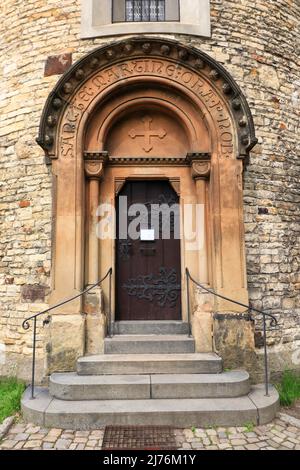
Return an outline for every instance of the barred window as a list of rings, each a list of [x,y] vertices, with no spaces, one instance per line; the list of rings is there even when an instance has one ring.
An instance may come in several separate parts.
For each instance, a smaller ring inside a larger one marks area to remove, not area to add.
[[[165,21],[165,0],[126,0],[126,8],[125,21],[149,21]]]
[[[179,9],[179,0],[113,0],[113,22],[159,22],[178,21],[180,20]]]
[[[81,0],[81,7],[82,11],[81,18],[81,38],[86,38],[105,37],[132,34],[165,34],[183,34],[207,37],[211,37],[210,14],[210,0]]]

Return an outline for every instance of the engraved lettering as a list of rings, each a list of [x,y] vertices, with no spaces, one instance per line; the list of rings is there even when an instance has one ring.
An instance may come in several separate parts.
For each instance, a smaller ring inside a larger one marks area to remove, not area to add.
[[[200,87],[201,89],[204,85],[204,83],[200,78],[196,77],[196,81],[195,82],[191,87],[191,89],[194,89],[195,87],[195,91],[198,93],[200,93]]]
[[[78,94],[81,100],[82,99],[84,101],[90,101],[90,96],[91,98],[94,94],[93,88],[84,86],[79,92]]]
[[[86,84],[77,92],[73,102],[74,107],[70,106],[66,111],[64,123],[62,127],[63,136],[60,142],[62,156],[74,156],[75,143],[71,141],[75,134],[80,117],[87,109],[89,104],[96,95],[112,83],[116,83],[121,77],[125,78],[140,75],[145,75],[160,76],[168,79],[172,79],[196,94],[202,102],[202,111],[203,115],[209,113],[212,120],[216,123],[220,144],[220,150],[223,158],[233,158],[234,142],[234,135],[232,128],[231,118],[226,107],[214,86],[210,86],[209,82],[194,72],[184,65],[177,65],[166,59],[162,60],[154,59],[137,59],[126,61],[108,68],[87,80]],[[160,136],[149,134],[150,142],[144,143],[145,151],[149,150]],[[168,92],[168,98],[173,102],[181,99],[179,95]],[[140,130],[136,130],[131,136],[139,141],[143,138]],[[144,129],[143,134],[153,132],[151,127]]]
[[[99,75],[97,76],[92,79],[92,83],[99,89],[107,85],[107,83],[102,75]]]
[[[74,134],[76,129],[76,128],[75,124],[71,123],[65,123],[62,127],[62,131],[67,133],[71,133]]]
[[[78,117],[80,116],[80,113],[77,109],[76,112],[72,106],[71,108],[69,108],[66,114],[66,120],[67,120],[74,123],[77,122]]]
[[[73,157],[73,142],[69,142],[67,138],[64,136],[63,136],[60,141],[61,145],[61,154],[63,157],[67,157],[68,156]]]
[[[223,132],[221,135],[222,140],[225,142],[232,142],[232,134],[228,132]]]
[[[153,72],[160,73],[162,73],[162,70],[164,66],[164,63],[160,61],[153,60]]]
[[[166,68],[166,72],[169,77],[173,77],[176,69],[177,68],[173,65],[168,65]]]
[[[181,79],[182,77],[182,81],[186,84],[189,84],[191,81],[193,77],[193,74],[190,72],[185,72],[184,74],[183,72]]]
[[[144,61],[133,61],[134,66],[133,70],[138,73],[144,73],[145,69],[145,65]]]
[[[109,68],[111,69],[107,69],[106,73],[108,77],[108,82],[111,83],[115,79],[119,79],[120,77],[114,70],[113,68]]]
[[[129,68],[130,64],[131,63],[122,63],[124,64],[120,64],[119,67],[121,70],[123,76],[130,75],[132,75],[134,70]]]

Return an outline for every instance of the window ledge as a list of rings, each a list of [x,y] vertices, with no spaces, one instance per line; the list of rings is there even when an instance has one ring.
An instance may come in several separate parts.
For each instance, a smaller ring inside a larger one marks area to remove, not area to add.
[[[101,20],[93,18],[93,2],[97,0],[83,0],[82,5],[81,38],[84,39],[117,35],[152,33],[160,33],[185,34],[206,37],[211,37],[210,14],[210,4],[209,0],[199,0],[195,6],[195,0],[183,0],[181,3],[181,22],[139,22],[111,23],[111,1],[102,0],[101,7]]]

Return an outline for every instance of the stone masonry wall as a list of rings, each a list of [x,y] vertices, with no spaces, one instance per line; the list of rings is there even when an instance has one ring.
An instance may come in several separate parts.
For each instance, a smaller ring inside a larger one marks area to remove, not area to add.
[[[299,127],[300,105],[299,53],[300,35],[299,29],[300,7],[299,0],[211,0],[212,39],[177,35],[176,39],[199,48],[223,64],[240,85],[252,109],[259,143],[253,151],[244,175],[246,238],[250,298],[254,306],[275,313],[279,319],[279,329],[269,334],[272,370],[279,371],[288,367],[299,368],[300,358],[300,194],[299,189],[300,167],[300,136]],[[15,374],[27,379],[30,374],[29,362],[31,358],[31,330],[25,333],[21,327],[22,320],[47,306],[47,295],[51,286],[51,201],[52,181],[50,169],[45,165],[43,152],[35,142],[42,110],[46,99],[58,79],[59,75],[44,76],[45,62],[49,56],[72,53],[73,62],[96,47],[115,38],[80,40],[80,0],[2,0],[0,7],[0,117],[0,220],[1,226],[0,249],[0,374]],[[43,328],[39,323],[38,350],[38,364],[41,372],[43,366]],[[261,338],[258,331],[256,337],[258,358],[261,353]]]

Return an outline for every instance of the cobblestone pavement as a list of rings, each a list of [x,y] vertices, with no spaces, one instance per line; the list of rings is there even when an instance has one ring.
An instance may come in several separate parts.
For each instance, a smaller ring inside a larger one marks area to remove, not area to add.
[[[300,428],[294,427],[290,425],[278,418],[276,418],[273,422],[267,425],[253,428],[250,424],[245,427],[213,428],[179,429],[175,430],[176,440],[180,449],[189,450],[300,450]],[[0,444],[0,450],[22,449],[39,450],[45,449],[60,450],[101,450],[104,432],[104,429],[92,431],[76,431],[56,429],[46,429],[30,424],[19,422],[13,426],[9,432]]]

